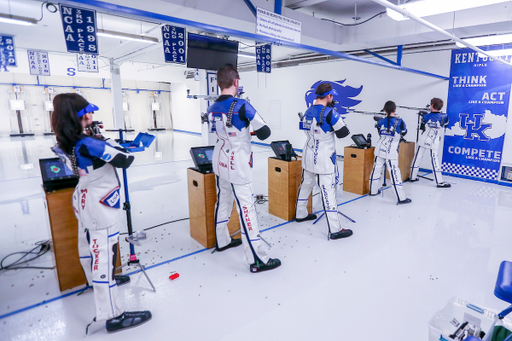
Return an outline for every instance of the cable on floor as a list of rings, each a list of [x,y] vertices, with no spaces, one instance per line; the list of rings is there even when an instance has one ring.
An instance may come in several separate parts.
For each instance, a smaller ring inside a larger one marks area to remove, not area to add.
[[[50,245],[51,241],[49,240],[43,240],[35,243],[35,247],[29,251],[24,251],[12,253],[4,257],[0,262],[0,271],[5,270],[30,269],[53,269],[56,267],[47,267],[25,266],[20,266],[36,259],[42,256],[52,249]],[[8,258],[18,254],[23,255],[17,260],[10,264],[4,266],[4,261]],[[31,258],[22,260],[29,255],[36,255]]]

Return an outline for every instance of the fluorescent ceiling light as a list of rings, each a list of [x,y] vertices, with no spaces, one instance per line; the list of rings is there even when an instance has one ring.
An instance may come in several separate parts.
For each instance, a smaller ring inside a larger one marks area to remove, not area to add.
[[[249,58],[256,59],[256,56],[251,54],[243,53],[240,52],[239,51],[238,56],[243,57]]]
[[[37,24],[38,21],[36,19],[18,16],[5,14],[0,13],[0,22],[5,23],[12,24],[16,24],[26,26],[31,26]]]
[[[158,38],[151,37],[147,36],[137,35],[120,32],[111,31],[99,29],[97,33],[98,36],[111,37],[120,39],[124,40],[128,40],[147,43],[153,44],[154,43],[158,43]]]
[[[484,6],[507,2],[511,0],[421,0],[417,1],[411,2],[397,6],[419,17],[422,17],[451,12],[467,9]],[[397,21],[407,20],[407,17],[388,8],[386,10],[388,16]]]
[[[498,35],[488,36],[473,38],[463,39],[463,42],[464,41],[471,44],[475,46],[481,46],[496,45],[501,44],[512,43],[512,34],[505,34],[501,35]],[[456,45],[459,47],[466,47],[466,46],[456,41]]]

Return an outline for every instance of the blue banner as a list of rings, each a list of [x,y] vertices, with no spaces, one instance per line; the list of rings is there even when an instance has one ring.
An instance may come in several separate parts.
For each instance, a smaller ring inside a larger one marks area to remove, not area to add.
[[[93,54],[98,54],[98,49],[96,33],[96,11],[82,9],[65,5],[60,5],[60,9],[63,26],[64,34],[68,52],[88,53]]]
[[[16,67],[17,65],[15,53],[14,38],[13,36],[0,35],[0,68],[6,70],[6,66],[12,66]]]
[[[257,72],[260,72],[271,73],[271,44],[266,44],[268,45],[258,46],[256,48],[256,60]]]
[[[162,28],[163,46],[164,52],[165,62],[170,63],[186,64],[186,60],[185,37],[185,28],[177,27],[169,25],[163,25]]]
[[[486,179],[497,180],[502,157],[502,152],[506,129],[511,85],[512,68],[495,60],[479,54],[471,49],[452,50],[449,89],[447,103],[447,112],[449,119],[449,124],[445,133],[442,168],[444,172]],[[510,61],[510,56],[504,56],[505,60]]]

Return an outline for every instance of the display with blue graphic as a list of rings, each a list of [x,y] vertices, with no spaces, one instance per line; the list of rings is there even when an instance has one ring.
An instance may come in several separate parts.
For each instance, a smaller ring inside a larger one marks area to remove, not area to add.
[[[65,5],[60,5],[61,19],[62,19],[64,34],[68,52],[98,54],[98,47],[96,33],[96,13],[95,11],[78,8]]]
[[[482,56],[470,49],[452,50],[450,80],[447,104],[447,112],[450,122],[446,130],[443,151],[442,171],[450,173],[493,180],[497,179],[501,162],[503,145],[506,131],[510,91],[511,68],[495,60]]]
[[[305,101],[308,108],[313,105],[316,98],[315,92],[318,85],[325,82],[329,82],[334,90],[339,94],[334,96],[336,103],[335,107],[340,115],[344,115],[348,113],[348,108],[351,108],[361,103],[361,100],[357,100],[352,98],[359,95],[363,90],[363,86],[356,88],[346,85],[341,85],[347,80],[333,81],[327,81],[321,80],[313,84],[309,90],[305,94]]]
[[[164,52],[165,62],[170,63],[186,64],[185,34],[185,28],[177,27],[169,25],[162,26],[163,48]]]
[[[11,66],[16,67],[17,65],[15,53],[14,38],[13,36],[0,35],[0,68],[6,69],[6,67]]]
[[[257,72],[271,73],[271,44],[266,44],[268,45],[258,46],[256,48],[256,60]]]

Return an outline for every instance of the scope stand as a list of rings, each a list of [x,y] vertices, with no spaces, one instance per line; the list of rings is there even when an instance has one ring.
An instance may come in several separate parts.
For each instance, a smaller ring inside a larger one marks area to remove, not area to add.
[[[126,211],[128,234],[130,237],[133,233],[131,215],[131,206],[129,198],[129,194],[127,176],[127,172],[125,168],[122,169],[123,174],[123,178],[125,198],[125,202],[122,208]],[[134,245],[131,243],[129,243],[130,249],[130,256],[129,261],[121,266],[122,267],[126,265],[133,265],[138,266],[143,273],[153,289],[153,291],[157,291],[154,286],[149,277],[145,271],[144,266],[140,262],[136,255]],[[119,135],[121,143],[125,142],[124,141],[123,134],[124,129],[119,129]]]

